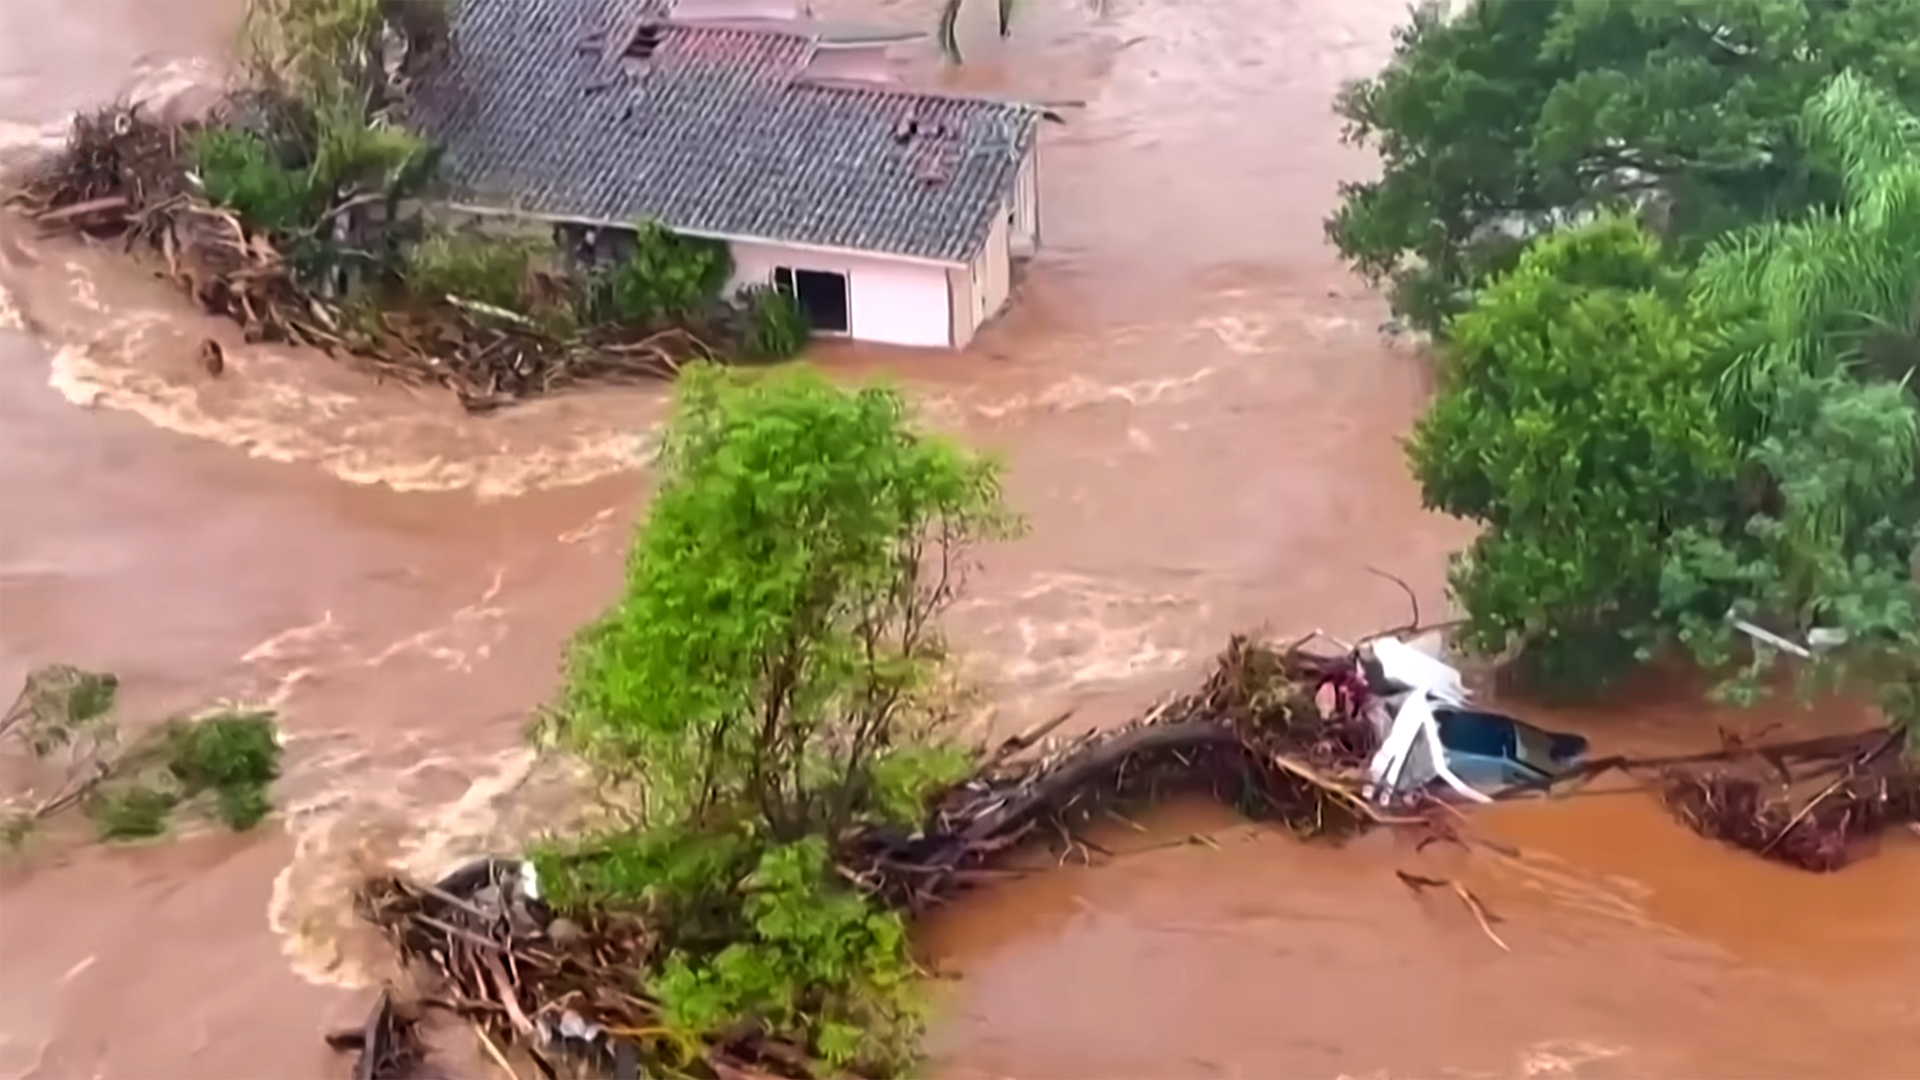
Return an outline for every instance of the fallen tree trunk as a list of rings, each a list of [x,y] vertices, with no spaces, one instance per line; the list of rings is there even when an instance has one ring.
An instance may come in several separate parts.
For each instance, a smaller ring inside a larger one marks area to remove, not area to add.
[[[1372,749],[1372,727],[1342,703],[1324,710],[1315,698],[1323,686],[1352,679],[1355,669],[1348,659],[1317,657],[1235,637],[1200,690],[1162,703],[1135,723],[1114,731],[1091,733],[1029,757],[1039,739],[1021,735],[982,757],[976,774],[947,792],[918,831],[865,822],[840,839],[836,856],[844,875],[873,899],[910,912],[926,911],[979,881],[993,858],[1052,824],[1065,836],[1085,816],[1118,800],[1148,799],[1174,788],[1212,791],[1258,818],[1277,820],[1304,837],[1348,836],[1375,821],[1359,790],[1359,771]],[[804,1049],[778,1042],[751,1026],[698,1046],[678,1044],[640,984],[663,946],[643,916],[603,911],[577,921],[558,917],[525,887],[517,861],[493,859],[465,866],[431,886],[388,875],[367,880],[358,895],[361,913],[385,931],[406,959],[425,972],[424,1000],[470,1020],[488,1048],[515,1046],[546,1076],[558,1071],[556,1056],[585,1059],[599,1072],[616,1074],[636,1060],[720,1078],[809,1077],[815,1068]]]

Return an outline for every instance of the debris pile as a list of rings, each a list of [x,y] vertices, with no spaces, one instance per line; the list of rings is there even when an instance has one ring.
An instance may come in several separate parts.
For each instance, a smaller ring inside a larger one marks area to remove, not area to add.
[[[1210,790],[1257,818],[1277,820],[1304,837],[1351,835],[1378,819],[1360,791],[1378,733],[1362,713],[1368,694],[1363,673],[1352,656],[1327,657],[1235,637],[1201,688],[1163,703],[1129,726],[1049,746],[1044,736],[1059,721],[1010,740],[983,757],[972,777],[949,791],[917,832],[876,825],[856,828],[838,850],[843,872],[870,895],[909,912],[921,911],[982,879],[989,859],[1024,841],[1063,838],[1083,816],[1121,800],[1147,799],[1174,789]],[[430,886],[389,875],[365,881],[357,898],[362,916],[383,930],[417,974],[420,1003],[467,1019],[496,1063],[523,1054],[547,1077],[570,1061],[604,1075],[637,1076],[641,1061],[690,1075],[810,1077],[813,1064],[802,1049],[772,1041],[752,1026],[699,1046],[680,1042],[640,987],[663,947],[642,915],[610,910],[576,920],[558,917],[542,900],[530,869],[515,859],[477,861]],[[382,1058],[408,1057],[383,1043]]]
[[[1378,819],[1361,793],[1364,770],[1379,734],[1364,713],[1370,694],[1357,663],[1348,656],[1327,657],[1235,636],[1200,689],[1162,703],[1131,724],[1082,736],[1032,758],[1021,754],[1040,743],[1045,729],[1012,739],[984,759],[974,776],[940,801],[928,825],[914,833],[873,827],[856,834],[843,848],[842,863],[864,890],[914,912],[948,898],[975,879],[968,873],[1030,836],[1057,840],[1098,809],[1178,791],[1207,791],[1257,820],[1278,820],[1302,837],[1351,835]]]
[[[1458,839],[1445,824],[1415,814],[1447,780],[1441,726],[1466,698],[1464,687],[1407,675],[1415,661],[1377,639],[1332,656],[1235,636],[1198,689],[1164,701],[1127,726],[1055,742],[1049,735],[1064,716],[981,754],[969,778],[945,792],[918,830],[867,822],[840,838],[835,855],[845,878],[883,905],[918,915],[1007,870],[990,865],[999,855],[1027,842],[1074,846],[1076,828],[1092,816],[1177,791],[1206,791],[1257,819],[1276,821],[1303,838],[1350,836],[1381,822],[1428,823],[1433,839]],[[671,948],[644,912],[605,910],[569,919],[543,903],[531,864],[490,858],[462,868],[432,886],[385,874],[365,881],[358,896],[361,914],[389,937],[415,974],[417,1003],[469,1021],[490,1058],[513,1075],[516,1058],[548,1078],[569,1069],[628,1078],[657,1072],[725,1078],[810,1077],[815,1069],[804,1048],[780,1042],[752,1023],[700,1042],[673,1028],[644,990],[645,977]],[[1813,870],[1842,866],[1860,839],[1894,820],[1915,820],[1920,788],[1885,732],[1854,736],[1651,761],[1601,760],[1508,790],[1537,790],[1614,769],[1663,779],[1666,802],[1695,830]],[[410,1017],[383,997],[367,1027],[387,1034],[334,1040],[369,1047],[355,1076],[397,1076],[381,1063],[419,1060]],[[1457,882],[1401,872],[1409,889],[1453,891],[1496,946],[1508,948],[1482,902]],[[1431,755],[1417,784],[1382,783],[1382,764],[1414,759],[1389,752],[1395,731],[1411,747],[1424,737]],[[1777,770],[1776,783],[1824,785],[1796,811],[1733,766],[1755,761]],[[1406,721],[1406,701],[1440,702],[1441,725]]]
[[[248,341],[307,345],[354,361],[378,375],[412,384],[438,384],[454,391],[469,410],[482,411],[579,386],[654,381],[670,378],[688,361],[714,358],[700,328],[596,328],[586,331],[549,328],[518,313],[449,297],[407,298],[382,311],[350,311],[337,300],[338,290],[307,287],[269,236],[250,232],[234,214],[207,201],[189,170],[189,147],[203,125],[163,123],[134,108],[111,108],[76,118],[66,149],[31,173],[7,201],[46,230],[121,239],[128,249],[157,256],[166,275],[208,312],[230,317],[242,326]],[[382,204],[381,192],[340,191],[326,222],[341,226]],[[365,242],[376,248],[387,241],[376,236]]]
[[[1889,827],[1920,822],[1920,771],[1900,753],[1901,732],[1871,731],[1840,739],[1815,740],[1791,746],[1731,751],[1722,765],[1666,768],[1661,783],[1663,802],[1686,824],[1700,834],[1802,869],[1821,873],[1841,869],[1868,852],[1873,841]]]

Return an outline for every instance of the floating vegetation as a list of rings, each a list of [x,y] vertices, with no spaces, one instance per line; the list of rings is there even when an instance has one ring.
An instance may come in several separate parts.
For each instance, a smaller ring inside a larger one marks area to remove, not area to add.
[[[270,784],[278,777],[282,750],[273,713],[261,711],[217,711],[195,717],[171,719],[128,738],[113,716],[118,681],[110,674],[89,672],[67,665],[53,665],[30,672],[16,701],[0,721],[0,740],[15,748],[29,780],[24,791],[10,793],[0,834],[12,847],[21,844],[44,823],[71,809],[81,809],[101,839],[126,842],[165,834],[179,809],[199,808],[236,831],[248,830],[271,812]]]

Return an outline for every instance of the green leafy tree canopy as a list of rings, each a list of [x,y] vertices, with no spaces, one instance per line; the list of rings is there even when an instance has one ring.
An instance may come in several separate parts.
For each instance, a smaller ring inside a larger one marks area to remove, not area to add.
[[[1684,279],[1673,271],[1658,243],[1629,218],[1612,216],[1538,240],[1451,328],[1438,397],[1411,437],[1408,453],[1428,506],[1480,523],[1485,531],[1453,568],[1451,587],[1469,615],[1468,644],[1491,654],[1521,643],[1527,659],[1552,684],[1601,680],[1634,655],[1630,633],[1645,628],[1659,604],[1661,575],[1670,536],[1684,523],[1730,511],[1738,452],[1719,422],[1708,355],[1690,321]]]
[[[1392,282],[1396,309],[1422,329],[1437,330],[1490,274],[1514,265],[1524,238],[1616,205],[1643,209],[1683,256],[1730,228],[1828,203],[1839,194],[1799,137],[1803,106],[1829,78],[1846,69],[1910,102],[1920,90],[1920,0],[1475,0],[1456,15],[1429,3],[1398,34],[1394,58],[1380,74],[1346,88],[1337,105],[1351,141],[1377,148],[1384,168],[1376,181],[1343,185],[1343,204],[1328,223],[1329,236],[1351,263],[1371,280]]]
[[[807,370],[744,374],[699,367],[683,375],[663,460],[663,483],[629,559],[627,590],[611,613],[584,634],[571,663],[568,731],[602,761],[642,763],[650,789],[692,815],[739,805],[755,807],[774,836],[790,839],[818,830],[829,834],[872,794],[874,769],[897,746],[912,703],[943,653],[936,616],[953,602],[964,582],[970,545],[1010,533],[1017,523],[1001,504],[998,466],[911,426],[905,401],[887,387],[841,390]]]

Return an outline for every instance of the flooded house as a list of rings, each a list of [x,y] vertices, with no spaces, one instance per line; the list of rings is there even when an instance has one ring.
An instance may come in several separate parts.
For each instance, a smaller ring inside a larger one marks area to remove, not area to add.
[[[923,34],[814,22],[801,0],[466,0],[457,6],[444,52],[414,82],[412,121],[445,146],[446,209],[456,214],[550,225],[576,258],[616,259],[640,220],[729,245],[736,288],[764,283],[792,294],[808,314],[816,334],[908,346],[960,348],[1009,301],[1014,263],[1035,253],[1040,237],[1035,136],[1043,111],[1029,104],[937,93],[896,80],[888,49]]]

